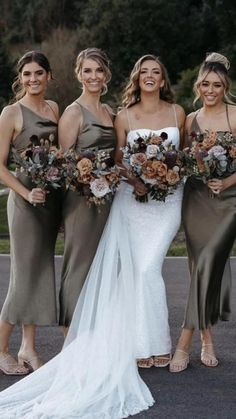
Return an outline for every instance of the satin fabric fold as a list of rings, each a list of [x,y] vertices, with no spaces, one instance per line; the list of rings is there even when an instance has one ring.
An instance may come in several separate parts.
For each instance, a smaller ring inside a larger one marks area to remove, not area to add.
[[[190,288],[183,327],[190,329],[205,329],[216,323],[219,320],[228,320],[230,313],[231,272],[230,267],[229,257],[236,235],[236,186],[231,187],[217,195],[213,195],[209,188],[202,181],[192,177],[187,180],[184,191],[183,206],[182,211],[189,261],[191,280]]]

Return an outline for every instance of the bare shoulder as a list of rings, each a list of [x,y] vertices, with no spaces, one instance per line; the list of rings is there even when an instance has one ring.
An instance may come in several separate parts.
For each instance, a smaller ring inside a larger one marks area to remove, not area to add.
[[[196,116],[198,111],[194,111],[187,115],[185,124],[187,132],[188,130],[188,129],[191,125],[193,121],[193,120]]]
[[[185,123],[186,115],[184,110],[183,107],[177,104],[174,104],[175,109],[177,117],[178,124],[180,128],[184,128],[183,127]]]
[[[82,113],[80,105],[76,102],[72,102],[71,104],[66,107],[62,115],[62,117],[66,117],[65,116],[68,118],[78,117],[82,116]]]
[[[173,105],[175,106],[175,109],[178,116],[182,118],[185,118],[186,116],[184,109],[181,105],[177,104]]]
[[[19,116],[20,114],[20,108],[18,103],[16,101],[16,103],[9,105],[5,106],[2,111],[1,116],[2,117],[5,119],[10,118],[15,118]]]
[[[236,104],[234,105],[228,104],[228,111],[231,117],[231,114],[234,118],[236,115]]]
[[[105,103],[102,105],[106,108],[110,115],[115,116],[116,114],[115,110],[109,105],[109,104]]]
[[[46,101],[57,117],[59,117],[59,109],[58,105],[55,101],[49,100]]]
[[[129,125],[127,117],[127,109],[125,108],[123,108],[119,110],[116,116],[115,122],[115,126],[120,125],[118,126],[122,126],[126,129],[127,126]]]

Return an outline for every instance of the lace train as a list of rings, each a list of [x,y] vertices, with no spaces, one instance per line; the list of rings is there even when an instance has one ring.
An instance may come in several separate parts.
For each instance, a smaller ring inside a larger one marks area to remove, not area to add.
[[[50,418],[61,419],[79,418],[90,419],[117,419],[136,414],[152,405],[154,401],[148,388],[141,378],[138,373],[135,356],[135,301],[133,297],[135,292],[133,267],[128,232],[127,219],[123,212],[126,196],[121,190],[115,198],[109,218],[88,276],[77,305],[65,344],[60,354],[36,371],[19,382],[0,393],[0,417],[6,419],[46,419]]]

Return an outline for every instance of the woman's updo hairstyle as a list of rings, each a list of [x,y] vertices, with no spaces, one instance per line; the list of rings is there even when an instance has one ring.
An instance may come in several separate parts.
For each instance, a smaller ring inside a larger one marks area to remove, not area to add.
[[[230,67],[230,63],[228,59],[223,55],[219,53],[213,52],[207,54],[206,58],[202,64],[200,68],[196,82],[195,81],[193,90],[195,94],[194,105],[200,98],[200,93],[199,89],[200,85],[206,77],[210,72],[215,72],[219,77],[224,86],[224,99],[225,103],[235,104],[233,103],[229,96],[234,96],[230,92],[230,87],[231,83],[230,79],[228,75],[228,71]]]

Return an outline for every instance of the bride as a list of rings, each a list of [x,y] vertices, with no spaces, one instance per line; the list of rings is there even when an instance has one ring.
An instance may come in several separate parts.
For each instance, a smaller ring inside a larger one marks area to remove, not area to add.
[[[109,217],[84,286],[76,307],[70,328],[61,353],[31,375],[0,393],[0,418],[5,419],[61,419],[81,418],[86,419],[117,419],[136,414],[152,405],[154,401],[150,392],[138,373],[136,358],[141,359],[141,366],[165,366],[170,357],[170,342],[165,290],[161,273],[162,264],[169,245],[179,226],[182,194],[181,188],[177,189],[174,195],[167,198],[165,203],[154,201],[139,203],[133,197],[133,186],[138,194],[144,194],[146,190],[143,184],[131,178],[128,183],[124,183],[115,197]],[[124,100],[125,109],[119,113],[116,123],[118,138],[117,160],[121,160],[120,147],[128,141],[132,142],[140,134],[166,132],[173,143],[179,146],[179,134],[184,122],[184,112],[179,106],[172,104],[173,98],[165,68],[157,58],[151,55],[143,57],[136,63],[125,91]]]
[[[126,197],[123,209],[125,216],[129,221],[129,234],[135,281],[135,304],[136,308],[135,355],[138,360],[138,366],[143,368],[158,367],[164,367],[169,364],[171,356],[171,346],[165,288],[161,272],[165,256],[171,243],[179,228],[181,215],[182,187],[178,188],[174,194],[167,197],[165,202],[150,201],[146,203],[141,203],[134,200],[131,186],[127,184],[123,186],[122,192]],[[164,131],[168,136],[168,138],[178,149],[184,124],[185,116],[183,109],[179,105],[173,104],[173,97],[166,69],[157,57],[150,55],[145,55],[139,59],[135,65],[124,93],[123,100],[124,109],[118,115],[115,122],[118,142],[117,149],[117,161],[122,163],[122,153],[120,149],[128,143],[132,144],[136,138],[146,136],[152,133],[158,136]],[[132,179],[129,176],[129,181],[138,195],[146,194],[146,186],[136,177]]]

